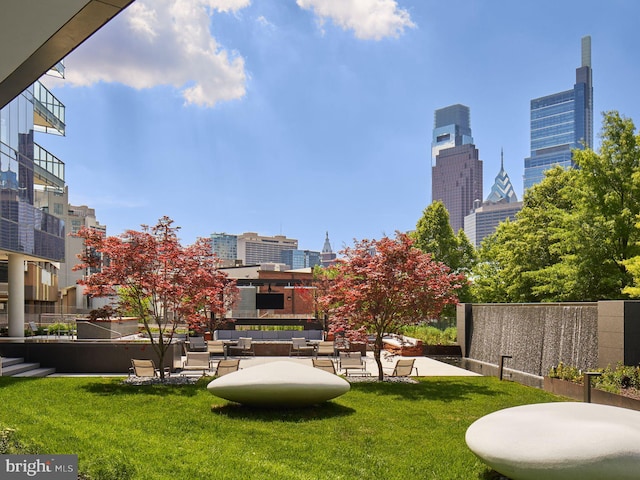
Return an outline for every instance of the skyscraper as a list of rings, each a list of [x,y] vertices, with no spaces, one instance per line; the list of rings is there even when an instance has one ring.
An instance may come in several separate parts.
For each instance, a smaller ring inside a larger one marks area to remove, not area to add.
[[[522,208],[522,202],[518,202],[513,186],[507,173],[504,168],[504,158],[501,151],[501,167],[496,177],[490,193],[485,201],[481,205],[477,205],[473,212],[464,217],[464,231],[471,244],[478,248],[484,238],[494,233],[498,225],[507,219],[513,220],[515,216]]]
[[[432,148],[432,201],[441,200],[448,211],[452,229],[456,232],[464,227],[464,217],[470,213],[476,200],[481,200],[483,196],[483,183],[482,162],[479,158],[479,153],[473,142],[471,134],[469,108],[463,105],[458,104],[435,110]]]
[[[568,168],[575,167],[572,157],[572,149],[593,148],[593,94],[591,60],[591,36],[584,36],[581,42],[582,64],[576,71],[576,81],[573,89],[538,98],[531,100],[530,111],[530,132],[531,149],[530,157],[525,159],[524,178],[524,191],[544,179],[544,172],[554,166],[558,165]]]

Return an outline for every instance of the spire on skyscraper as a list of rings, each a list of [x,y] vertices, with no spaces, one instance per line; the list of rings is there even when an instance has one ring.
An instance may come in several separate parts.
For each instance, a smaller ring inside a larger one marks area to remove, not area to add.
[[[333,251],[329,240],[328,231],[327,231],[322,251],[320,255],[321,263],[322,267],[328,267],[334,264],[337,256]]]
[[[324,243],[323,250],[322,248],[322,253],[332,253],[332,248],[329,239],[328,234],[328,230],[326,233],[326,237]]]
[[[503,201],[507,203],[512,203],[518,201],[512,184],[508,175],[504,169],[504,160],[503,149],[501,149],[501,167],[499,172],[495,179],[494,185],[492,186],[491,191],[486,201],[492,203],[497,203]]]

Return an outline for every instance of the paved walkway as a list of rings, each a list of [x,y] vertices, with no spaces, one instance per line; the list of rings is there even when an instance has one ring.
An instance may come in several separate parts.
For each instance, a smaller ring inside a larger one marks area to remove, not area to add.
[[[419,376],[480,376],[479,374],[442,362],[426,357],[409,357],[389,356],[382,359],[383,364],[383,368],[386,373],[391,373],[398,358],[415,358],[414,366],[417,367]],[[305,356],[299,357],[229,357],[232,358],[241,358],[240,367],[244,369],[253,366],[269,362],[286,360],[300,363],[312,366],[312,361],[311,357]],[[372,352],[368,352],[365,361],[367,371],[373,375],[378,376],[378,369]],[[415,369],[412,374],[415,375]],[[341,374],[344,372],[337,372]]]
[[[479,374],[442,362],[426,357],[409,357],[389,356],[382,359],[383,363],[383,368],[386,373],[391,373],[398,358],[414,358],[419,376],[480,376]],[[295,357],[257,356],[259,357],[228,357],[231,358],[241,358],[240,367],[243,369],[253,366],[276,361],[292,361],[312,366],[312,358],[307,356]],[[376,364],[372,352],[368,352],[365,361],[367,371],[373,376],[377,376],[378,372]],[[127,376],[123,373],[103,374],[68,374],[56,373],[49,376],[52,377],[83,376],[109,377],[114,376]],[[198,375],[198,371],[192,371],[187,374],[193,376]],[[214,357],[214,369],[218,360],[223,357]],[[338,374],[344,374],[340,370]],[[415,369],[412,375],[415,376]]]

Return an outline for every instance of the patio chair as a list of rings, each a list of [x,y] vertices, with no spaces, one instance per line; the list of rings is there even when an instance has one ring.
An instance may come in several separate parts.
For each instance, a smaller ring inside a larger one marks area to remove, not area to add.
[[[313,358],[312,361],[314,367],[328,372],[336,375],[336,371],[334,363],[330,358]]]
[[[416,376],[418,376],[418,369],[414,365],[416,359],[398,359],[392,372],[389,376],[396,377],[409,377],[415,368]]]
[[[334,357],[335,355],[334,343],[330,341],[321,341],[318,345],[316,351],[316,356],[324,355],[328,355],[329,356]]]
[[[290,356],[294,354],[301,355],[299,354],[311,355],[316,351],[316,347],[312,345],[309,345],[304,337],[300,338],[292,338],[292,343],[290,347]]]
[[[226,356],[226,351],[224,341],[220,340],[212,340],[207,342],[208,353],[213,356]]]
[[[223,359],[219,361],[215,371],[214,376],[219,377],[239,370],[239,365],[240,359]]]
[[[44,331],[45,335],[48,335],[48,328],[44,327],[38,327],[34,321],[29,321],[28,324],[30,332],[31,330],[32,335],[37,335],[39,330]]]
[[[339,368],[345,371],[345,373],[348,377],[350,370],[354,370],[363,375],[367,375],[369,374],[366,369],[366,365],[364,361],[360,352],[340,352],[339,359]]]
[[[209,352],[187,352],[185,361],[183,363],[181,375],[185,375],[189,371],[193,370],[200,371],[201,369],[203,377],[207,371],[210,371],[212,366],[210,359]]]
[[[255,355],[252,343],[252,337],[239,337],[237,345],[229,345],[227,349],[231,351],[241,355],[245,354],[250,355]]]
[[[159,377],[161,372],[157,369],[153,360],[147,359],[131,359],[131,363],[132,365],[129,369],[129,376],[133,375],[137,377]],[[164,367],[165,375],[170,376],[170,367]]]
[[[188,347],[188,351],[193,352],[207,352],[207,343],[203,337],[190,337],[187,342]]]

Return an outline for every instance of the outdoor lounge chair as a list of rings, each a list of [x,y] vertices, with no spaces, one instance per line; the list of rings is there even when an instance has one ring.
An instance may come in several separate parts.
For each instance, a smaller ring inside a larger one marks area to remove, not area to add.
[[[398,359],[392,373],[388,376],[397,377],[409,377],[415,368],[416,376],[418,376],[418,369],[414,365],[415,359]]]
[[[345,371],[345,373],[348,377],[350,370],[355,371],[362,375],[369,375],[369,372],[367,372],[365,363],[360,352],[340,352],[339,361],[339,368]]]
[[[207,343],[203,337],[189,337],[187,343],[188,347],[188,351],[193,352],[207,352]]]
[[[214,376],[219,377],[229,373],[231,373],[239,370],[239,365],[240,359],[223,359],[218,362]]]
[[[184,375],[189,371],[193,370],[198,371],[202,371],[203,377],[206,373],[206,372],[211,370],[212,365],[210,359],[209,352],[186,352],[186,358],[183,364],[181,374]]]
[[[323,341],[318,344],[316,351],[316,356],[325,355],[331,356],[331,357],[335,356],[335,352],[334,343],[330,341]]]
[[[129,376],[133,375],[137,377],[159,377],[161,372],[157,369],[153,360],[147,359],[131,359],[131,363],[132,365],[129,369]],[[170,375],[170,367],[164,367],[165,375]]]
[[[296,354],[298,355],[303,354],[307,355],[311,355],[315,352],[316,348],[314,345],[309,345],[306,340],[307,339],[303,338],[292,338],[292,343],[290,347],[290,355]]]
[[[212,340],[207,342],[208,353],[213,356],[221,356],[226,355],[226,351],[224,341],[220,340]]]
[[[252,341],[251,337],[239,337],[237,345],[229,345],[228,350],[233,353],[236,353],[241,355],[245,354],[250,355],[255,355],[255,353],[252,345]]]
[[[314,367],[328,372],[336,375],[336,370],[333,361],[329,358],[313,358],[312,361]]]

